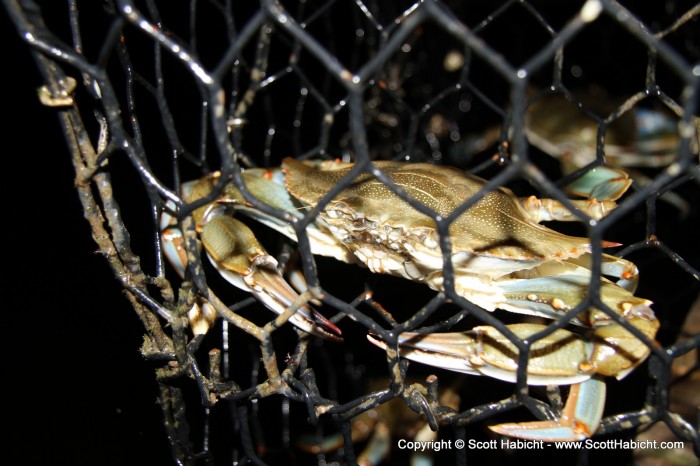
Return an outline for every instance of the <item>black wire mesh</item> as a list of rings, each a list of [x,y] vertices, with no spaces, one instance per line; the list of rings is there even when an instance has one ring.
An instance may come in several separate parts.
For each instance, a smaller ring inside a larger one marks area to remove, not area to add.
[[[654,138],[668,142],[666,152],[649,154],[636,171],[637,181],[614,212],[599,222],[562,227],[564,231],[589,237],[594,248],[590,301],[597,306],[602,239],[629,244],[618,253],[639,265],[642,281],[637,295],[651,299],[662,326],[648,362],[623,381],[611,385],[606,415],[596,435],[618,439],[633,439],[639,427],[660,419],[698,455],[697,408],[688,421],[674,413],[672,378],[682,383],[697,380],[697,360],[681,371],[676,363],[700,345],[697,328],[682,341],[682,325],[698,290],[698,254],[691,241],[698,225],[697,105],[700,76],[697,4],[667,1],[641,7],[602,0],[555,7],[535,1],[467,4],[444,2],[292,2],[237,5],[227,1],[154,2],[70,2],[66,5],[5,0],[6,8],[31,50],[45,80],[40,99],[57,110],[72,153],[79,195],[95,238],[147,330],[142,354],[155,362],[165,428],[175,462],[186,464],[355,461],[367,438],[353,446],[353,438],[369,414],[385,419],[395,439],[415,433],[422,421],[439,430],[439,439],[491,440],[484,426],[512,419],[552,418],[562,410],[558,388],[543,393],[525,385],[526,343],[513,341],[521,350],[517,385],[458,375],[398,360],[390,349],[385,357],[365,340],[368,328],[395,343],[397,330],[456,331],[487,323],[503,330],[518,317],[483,311],[455,293],[450,260],[445,260],[445,290],[436,294],[422,286],[312,257],[303,222],[296,222],[300,263],[311,290],[323,299],[326,316],[335,308],[346,341],[338,346],[282,326],[277,330],[260,304],[229,286],[200,257],[191,257],[193,274],[182,282],[164,262],[158,224],[167,200],[177,204],[183,230],[193,231],[190,205],[179,195],[181,183],[218,170],[244,191],[241,168],[277,166],[284,157],[353,160],[366,171],[368,160],[428,161],[476,172],[490,180],[483,192],[460,207],[462,213],[489,190],[506,185],[521,194],[536,192],[568,203],[563,185],[612,157],[612,140],[628,118],[644,109],[669,119],[674,129]],[[529,117],[539,103],[554,121],[574,112],[576,125],[595,135],[571,142],[591,157],[571,169],[528,143]],[[205,296],[223,317],[207,335],[195,337],[185,316],[197,296]],[[504,462],[532,451],[468,449],[435,452],[438,461],[460,464],[486,457]],[[295,261],[296,247],[265,231],[255,229],[282,264]],[[610,451],[587,450],[576,453],[549,452],[553,456],[576,455],[584,463]],[[390,461],[404,463],[409,452],[397,449],[394,440]],[[553,322],[549,330],[566,326],[578,309]],[[443,394],[455,391],[462,399],[450,408]],[[436,221],[439,233],[446,233],[452,216]],[[451,248],[446,234],[439,235],[446,258]],[[621,448],[619,453],[629,460],[633,450]],[[337,450],[315,447],[336,442]],[[252,196],[247,200],[270,211]],[[552,95],[566,97],[549,105]]]

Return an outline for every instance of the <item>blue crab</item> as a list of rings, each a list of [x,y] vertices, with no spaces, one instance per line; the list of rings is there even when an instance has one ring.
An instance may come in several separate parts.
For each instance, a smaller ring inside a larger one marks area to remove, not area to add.
[[[499,309],[554,319],[575,308],[587,295],[590,278],[591,248],[589,240],[565,235],[538,224],[543,220],[570,220],[570,213],[554,202],[531,198],[523,202],[503,188],[488,193],[449,225],[455,290],[459,295],[488,311]],[[348,177],[353,165],[339,162],[301,162],[286,158],[280,170],[250,169],[242,174],[247,188],[261,200],[301,220],[309,208],[320,209],[317,218],[307,229],[313,253],[367,266],[372,272],[394,275],[443,290],[444,260],[433,218],[414,209],[368,171],[358,175],[330,201],[319,204],[333,187]],[[591,307],[574,318],[571,323],[591,328],[589,338],[562,328],[532,343],[527,382],[532,385],[573,385],[560,420],[493,426],[494,430],[509,436],[545,440],[586,438],[594,433],[602,416],[605,394],[602,376],[624,377],[647,357],[651,349],[616,320],[623,320],[652,341],[659,326],[648,300],[634,296],[638,275],[636,266],[629,261],[603,254],[602,273],[618,280],[600,279],[600,300],[619,317],[615,319],[605,312]],[[250,292],[276,313],[285,312],[298,296],[276,269],[276,261],[263,250],[247,227],[233,217],[233,213],[242,212],[296,240],[295,232],[288,223],[252,208],[233,184],[226,184],[219,197],[193,213],[204,249],[215,267],[231,283]],[[480,326],[468,332],[428,334],[403,333],[399,339],[400,354],[406,358],[445,369],[515,382],[518,349],[494,327]],[[444,218],[483,188],[484,180],[453,168],[424,164],[376,162],[372,165],[437,216]],[[290,321],[297,326],[320,337],[339,340],[340,330],[309,306],[302,306]],[[166,252],[182,274],[187,262],[180,232],[172,217],[164,216],[162,226]],[[221,180],[214,174],[185,186],[183,194],[188,203],[208,195]],[[614,207],[614,202],[590,199],[577,205],[598,218]],[[541,324],[510,324],[507,329],[521,339],[528,339],[547,327]],[[370,342],[386,348],[380,337],[369,335]]]
[[[597,90],[576,93],[586,107],[602,115],[608,122],[605,133],[604,148],[606,165],[596,167],[598,181],[597,192],[615,201],[627,188],[614,173],[623,171],[613,167],[623,168],[639,186],[643,186],[651,182],[648,174],[638,169],[650,169],[667,167],[679,159],[678,150],[681,140],[678,118],[671,110],[665,108],[651,109],[636,106],[623,113],[611,122],[611,115],[618,110],[616,101]],[[563,173],[567,175],[588,166],[596,161],[596,142],[598,138],[599,124],[587,115],[563,94],[553,93],[542,96],[530,105],[526,114],[526,134],[530,143],[559,161]],[[673,192],[665,192],[661,198],[683,212],[688,212],[689,201]],[[688,129],[691,133],[689,139],[693,153],[698,154],[698,135],[700,131],[700,118],[694,117]],[[566,187],[574,193],[578,185],[594,183],[589,178],[593,172],[589,170]]]
[[[541,97],[529,106],[526,116],[526,132],[529,141],[543,151],[561,161],[563,172],[569,173],[586,166],[596,160],[596,141],[598,137],[598,123],[587,115],[563,94],[553,93]],[[677,152],[680,140],[678,125],[669,109],[650,109],[636,106],[609,124],[605,136],[605,152],[606,160],[610,165],[620,167],[649,167],[653,168],[668,166],[678,158]],[[588,108],[598,112],[606,117],[615,111],[617,106],[613,99],[597,91],[590,91],[576,94]],[[695,118],[693,122],[695,127],[692,143],[697,151],[697,132],[700,127],[700,119]]]

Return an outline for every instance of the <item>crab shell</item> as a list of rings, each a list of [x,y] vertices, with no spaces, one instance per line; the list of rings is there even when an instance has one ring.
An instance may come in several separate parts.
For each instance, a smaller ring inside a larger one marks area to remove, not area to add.
[[[576,306],[587,295],[591,245],[587,239],[565,235],[534,222],[510,190],[502,188],[488,193],[454,220],[449,227],[457,293],[489,311],[500,308],[515,312],[553,317]],[[345,249],[350,251],[374,272],[394,275],[427,284],[437,290],[443,289],[443,257],[434,220],[410,206],[386,185],[369,173],[363,173],[352,180],[346,180],[346,187],[321,208],[316,224],[329,232]],[[484,187],[485,180],[453,168],[424,164],[407,164],[392,162],[374,162],[374,166],[380,169],[412,198],[434,211],[436,216],[445,218]],[[305,206],[315,207],[332,188],[347,177],[353,165],[338,162],[302,163],[290,158],[283,160],[286,190]],[[650,301],[635,297],[630,291],[603,278],[603,302],[621,314],[630,307],[650,305]],[[625,270],[619,276],[636,275],[636,266],[604,254],[603,262]],[[338,257],[339,253],[325,253]]]
[[[486,195],[450,224],[450,234],[453,247],[453,261],[480,275],[485,274],[495,278],[514,271],[531,268],[552,259],[562,260],[589,252],[590,246],[587,239],[567,236],[533,222],[510,190],[502,188]],[[434,255],[433,251],[439,251],[437,232],[434,220],[418,211],[402,200],[386,185],[369,173],[362,173],[323,208],[321,216],[335,237],[360,256],[381,258],[398,254],[413,256],[420,260],[426,254],[439,260],[430,268],[442,268],[441,254]],[[392,162],[374,162],[394,183],[404,189],[408,195],[444,218],[477,193],[484,186],[484,180],[453,168],[426,164],[404,164]],[[318,169],[289,158],[283,161],[287,189],[296,198],[308,205],[316,206],[323,197],[349,173],[352,165],[339,163],[325,163]],[[482,267],[482,259],[488,259],[488,267]]]

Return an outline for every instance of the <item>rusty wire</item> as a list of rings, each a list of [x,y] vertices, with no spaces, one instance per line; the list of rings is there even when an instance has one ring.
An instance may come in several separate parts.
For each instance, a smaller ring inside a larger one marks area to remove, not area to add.
[[[57,108],[76,171],[76,186],[94,237],[147,331],[142,355],[156,362],[160,404],[173,459],[179,464],[278,463],[281,458],[320,463],[335,456],[351,464],[356,460],[351,423],[355,417],[398,398],[447,438],[486,438],[482,428],[504,412],[523,406],[540,419],[556,417],[562,410],[559,389],[550,388],[545,402],[525,384],[529,343],[516,339],[505,326],[514,317],[486,312],[454,292],[450,259],[445,261],[445,292],[392,302],[386,290],[397,284],[313,260],[305,227],[315,213],[296,223],[300,264],[313,295],[322,298],[326,315],[334,313],[353,344],[340,348],[293,330],[281,320],[272,324],[257,302],[222,285],[199,255],[190,213],[205,201],[188,206],[179,193],[181,183],[216,170],[234,181],[252,205],[284,220],[289,216],[264,204],[245,188],[240,173],[245,167],[277,165],[283,157],[353,159],[356,172],[370,171],[418,210],[436,215],[409,197],[369,163],[377,159],[428,161],[477,171],[489,179],[484,192],[470,200],[448,218],[436,220],[444,256],[449,256],[449,222],[499,185],[538,192],[571,206],[561,186],[606,160],[605,136],[616,123],[637,108],[663,108],[681,128],[673,161],[642,171],[648,182],[638,184],[611,215],[578,231],[591,239],[594,255],[589,299],[548,327],[547,333],[566,326],[584,306],[606,307],[598,300],[602,240],[618,234],[629,245],[618,253],[637,261],[645,281],[660,260],[682,271],[684,299],[673,300],[649,280],[637,294],[653,293],[662,329],[657,346],[624,320],[620,322],[653,350],[649,362],[634,372],[637,405],[608,410],[598,433],[633,438],[637,427],[659,420],[700,453],[699,428],[668,409],[674,361],[700,346],[699,334],[675,342],[699,280],[697,253],[679,233],[698,219],[697,107],[700,84],[700,37],[697,33],[698,8],[669,1],[662,19],[652,7],[635,12],[615,1],[591,1],[567,7],[508,1],[497,7],[468,7],[442,2],[273,2],[239,6],[227,1],[192,1],[170,6],[154,1],[107,0],[99,8],[71,0],[63,25],[45,14],[64,8],[42,2],[4,0],[7,9],[44,75],[43,103]],[[398,331],[464,329],[484,323],[500,328],[520,350],[517,385],[461,379],[451,374],[410,365],[389,348],[383,362],[363,339],[369,329],[395,345]],[[527,144],[527,107],[553,93],[563,95],[595,124],[594,160],[565,177],[552,159]],[[165,262],[157,226],[163,211],[176,213],[187,236],[191,275],[180,281]],[[207,336],[194,337],[185,314],[200,295],[210,301],[222,319]],[[469,384],[497,388],[493,395],[464,400],[457,411],[440,403],[440,387]],[[344,446],[337,452],[304,454],[294,434],[299,429],[317,440],[342,433]],[[577,88],[600,86],[615,104],[602,113],[580,97]],[[597,46],[594,59],[586,58],[586,43],[609,29],[610,48]],[[449,461],[460,465],[483,453],[465,450],[440,453]],[[285,244],[272,251],[283,263],[296,261],[296,248]],[[138,204],[149,220],[129,223],[126,212]],[[135,174],[144,191],[134,196],[123,183]],[[357,273],[355,288],[333,277]],[[276,415],[282,426],[269,430],[263,418]],[[186,411],[199,411],[203,420],[187,420]],[[672,317],[666,312],[679,302],[687,304]],[[329,201],[347,183],[339,185],[324,198]]]

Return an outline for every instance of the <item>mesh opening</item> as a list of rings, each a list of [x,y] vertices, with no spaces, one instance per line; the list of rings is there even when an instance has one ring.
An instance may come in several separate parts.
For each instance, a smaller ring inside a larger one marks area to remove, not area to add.
[[[439,428],[436,439],[487,442],[494,438],[486,425],[558,417],[569,388],[525,386],[526,352],[520,352],[517,384],[453,373],[401,359],[368,343],[368,329],[392,339],[387,330],[464,331],[479,325],[505,326],[523,321],[521,316],[503,311],[485,312],[449,286],[437,293],[422,285],[311,255],[310,242],[297,221],[298,244],[244,219],[282,268],[300,266],[311,289],[325,297],[318,309],[343,329],[342,345],[314,338],[286,323],[269,334],[272,314],[248,294],[230,286],[190,241],[190,270],[182,281],[164,259],[158,226],[168,200],[179,205],[180,229],[193,231],[192,207],[180,193],[181,184],[219,170],[243,191],[241,169],[278,166],[284,158],[356,161],[383,160],[452,166],[489,179],[488,191],[504,185],[520,196],[537,195],[568,203],[565,185],[605,163],[626,169],[636,181],[609,216],[600,222],[552,226],[568,234],[625,244],[614,253],[636,263],[642,278],[635,295],[649,299],[661,324],[648,360],[621,382],[610,383],[605,415],[594,439],[634,439],[643,425],[659,420],[698,455],[697,410],[677,414],[686,400],[674,398],[674,384],[693,383],[698,362],[682,362],[700,343],[699,334],[683,326],[698,290],[698,255],[690,240],[697,226],[697,177],[698,7],[678,1],[646,6],[594,1],[558,7],[529,2],[463,5],[435,2],[268,2],[240,6],[222,2],[118,2],[57,4],[7,1],[6,8],[32,51],[46,82],[40,97],[59,114],[77,173],[78,192],[97,243],[118,277],[146,330],[142,354],[153,361],[173,460],[183,464],[244,462],[352,463],[373,440],[357,433],[366,422],[371,433],[387,428],[392,437],[388,462],[405,463],[410,452],[398,448],[398,439],[413,439],[425,422]],[[195,300],[204,296],[221,316],[206,335],[195,337],[186,315]],[[487,457],[509,458],[513,450],[449,449],[433,452],[437,461],[459,464]],[[590,303],[596,305],[602,250],[594,246]],[[567,327],[579,309],[548,322],[551,329]],[[649,123],[659,117],[663,126],[647,137],[639,121]],[[577,453],[583,463],[605,453],[594,449]],[[543,138],[533,120],[536,116],[550,126]],[[488,193],[483,190],[459,209],[465,209]],[[445,400],[451,391],[461,397],[455,406]],[[320,453],[316,446],[325,442],[338,445]],[[443,273],[448,284],[455,274],[449,265]],[[450,250],[445,234],[439,235],[443,252]],[[438,229],[446,233],[449,223],[441,219]],[[416,199],[405,199],[416,208],[425,210]]]

